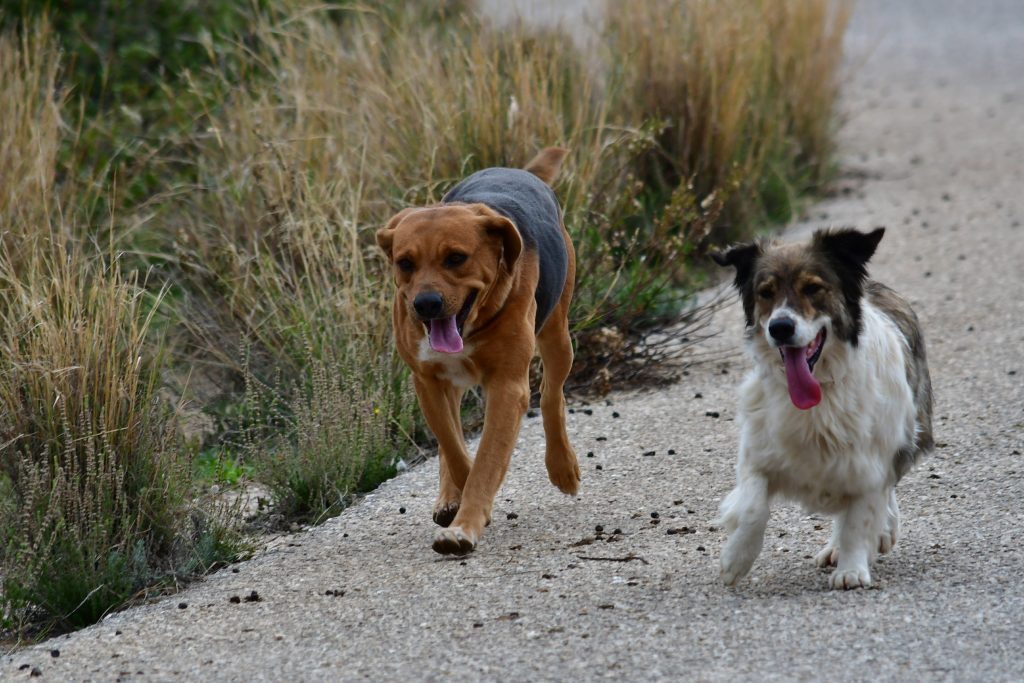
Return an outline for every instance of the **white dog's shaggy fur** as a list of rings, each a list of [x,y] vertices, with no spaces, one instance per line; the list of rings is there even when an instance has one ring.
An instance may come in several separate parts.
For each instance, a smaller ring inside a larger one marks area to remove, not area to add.
[[[755,365],[741,387],[738,416],[740,435],[736,488],[722,501],[720,521],[730,535],[721,555],[721,576],[729,586],[747,574],[760,552],[773,496],[796,500],[809,510],[834,515],[831,542],[816,556],[819,566],[837,564],[829,582],[834,589],[870,586],[870,565],[876,552],[888,552],[896,542],[900,521],[894,485],[920,455],[931,448],[931,391],[917,319],[906,303],[886,287],[866,280],[864,268],[882,234],[880,230],[867,235],[851,230],[816,233],[810,244],[771,248],[758,243],[734,248],[715,260],[737,268],[737,286],[743,295],[748,324],[748,347]],[[779,360],[782,350],[806,361],[821,392],[818,403],[806,398],[799,379],[787,381],[788,366]]]

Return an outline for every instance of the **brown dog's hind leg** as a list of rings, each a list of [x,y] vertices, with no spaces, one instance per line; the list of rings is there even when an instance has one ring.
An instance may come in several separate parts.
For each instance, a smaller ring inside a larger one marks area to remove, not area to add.
[[[441,527],[448,527],[457,514],[461,500],[462,488],[456,483],[449,470],[447,464],[450,458],[442,449],[439,466],[440,484],[438,496],[433,509],[433,521]],[[458,387],[449,385],[445,393],[445,399],[448,405],[449,413],[457,434],[463,445],[462,453],[466,453],[461,422],[461,406],[464,390]]]
[[[574,495],[579,491],[580,471],[576,455],[567,435],[563,386],[573,364],[573,352],[568,326],[567,314],[572,292],[572,273],[558,305],[542,329],[537,339],[543,366],[543,373],[541,393],[541,409],[544,427],[546,446],[545,462],[550,481],[560,490],[567,494]]]
[[[437,532],[433,545],[434,551],[444,554],[464,554],[474,549],[485,526],[490,522],[493,500],[505,476],[523,417],[529,403],[529,386],[525,370],[521,379],[495,378],[485,386],[486,403],[483,433],[477,455],[463,490],[460,508],[450,526]]]
[[[440,490],[433,514],[434,522],[446,527],[456,515],[460,504],[461,492],[465,485],[472,463],[466,450],[459,413],[462,391],[448,382],[413,375],[414,385],[421,409],[428,425],[438,440],[440,456]]]

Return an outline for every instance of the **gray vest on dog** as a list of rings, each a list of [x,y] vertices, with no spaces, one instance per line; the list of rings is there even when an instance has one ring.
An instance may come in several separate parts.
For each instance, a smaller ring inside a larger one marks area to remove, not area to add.
[[[568,257],[562,231],[559,205],[552,189],[535,175],[524,170],[508,168],[488,168],[472,174],[449,191],[443,198],[443,203],[482,203],[511,220],[517,228],[523,240],[524,249],[538,252],[539,276],[535,297],[537,304],[535,330],[539,331],[562,295],[567,279]]]

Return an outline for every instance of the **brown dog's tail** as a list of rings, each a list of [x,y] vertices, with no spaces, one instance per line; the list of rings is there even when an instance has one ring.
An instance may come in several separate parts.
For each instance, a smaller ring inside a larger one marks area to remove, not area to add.
[[[547,147],[539,152],[523,169],[533,174],[549,185],[551,185],[558,173],[561,163],[570,150],[558,147]]]

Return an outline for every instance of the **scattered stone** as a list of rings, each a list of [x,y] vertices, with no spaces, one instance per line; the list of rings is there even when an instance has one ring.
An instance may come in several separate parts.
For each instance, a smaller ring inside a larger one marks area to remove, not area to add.
[[[583,412],[584,414],[589,416],[593,414],[593,410],[588,408],[589,409],[584,409]]]
[[[715,418],[719,418],[721,414],[717,411],[706,411],[705,415],[709,417]]]
[[[231,570],[231,572],[236,574],[240,572],[239,568],[235,567],[234,566]]]
[[[650,514],[651,518],[654,519],[658,519],[660,516],[658,512],[656,511],[652,511]]]
[[[188,606],[189,605],[185,602],[181,602],[179,603],[178,604],[178,609],[185,610]]]
[[[232,596],[229,598],[229,602],[233,604],[238,604],[242,601],[240,597],[236,595],[237,596]]]
[[[670,455],[675,455],[676,453],[677,452],[673,449],[668,449],[667,454]]]
[[[614,609],[614,605],[612,604],[600,604],[602,605],[598,605],[598,609],[608,610],[613,609]]]
[[[326,596],[339,597],[343,597],[345,594],[345,590],[327,589],[324,594]]]
[[[619,528],[617,528],[612,531],[613,535],[622,535],[623,531]]]
[[[595,467],[596,470],[603,470],[603,468],[601,464],[597,464]]]
[[[528,410],[526,414],[527,418],[533,418],[537,417],[537,412],[533,410]]]
[[[474,627],[472,628],[481,628],[483,627],[483,623],[481,622],[474,622],[472,626]]]
[[[586,455],[586,457],[591,458],[595,457],[595,455],[593,451],[588,451]]]
[[[32,668],[30,672],[30,676],[33,677],[38,677],[42,676],[42,671],[38,668]]]
[[[703,398],[703,394],[699,392],[695,393],[693,398],[695,399],[699,399]]]
[[[620,416],[620,415],[617,411],[613,411],[612,413],[612,417],[615,418],[619,418]]]
[[[253,590],[244,598],[245,602],[257,602],[262,601],[262,599],[257,592],[258,591]]]
[[[518,514],[514,512],[510,512],[506,514],[506,519],[509,520],[513,520],[518,519]]]
[[[656,451],[652,450],[651,451],[647,451],[642,454],[644,457],[648,457],[656,455]]]
[[[547,580],[554,579],[555,575],[547,573],[543,574],[542,573],[542,578]]]
[[[53,649],[49,651],[52,658],[58,658],[60,655],[60,650],[58,649]]]
[[[602,525],[596,525],[595,528],[596,533],[603,533],[604,529]]]
[[[603,436],[596,437],[595,441],[602,442],[607,441],[607,437]]]
[[[696,550],[699,552],[705,552],[705,547],[703,546],[697,546]]]

